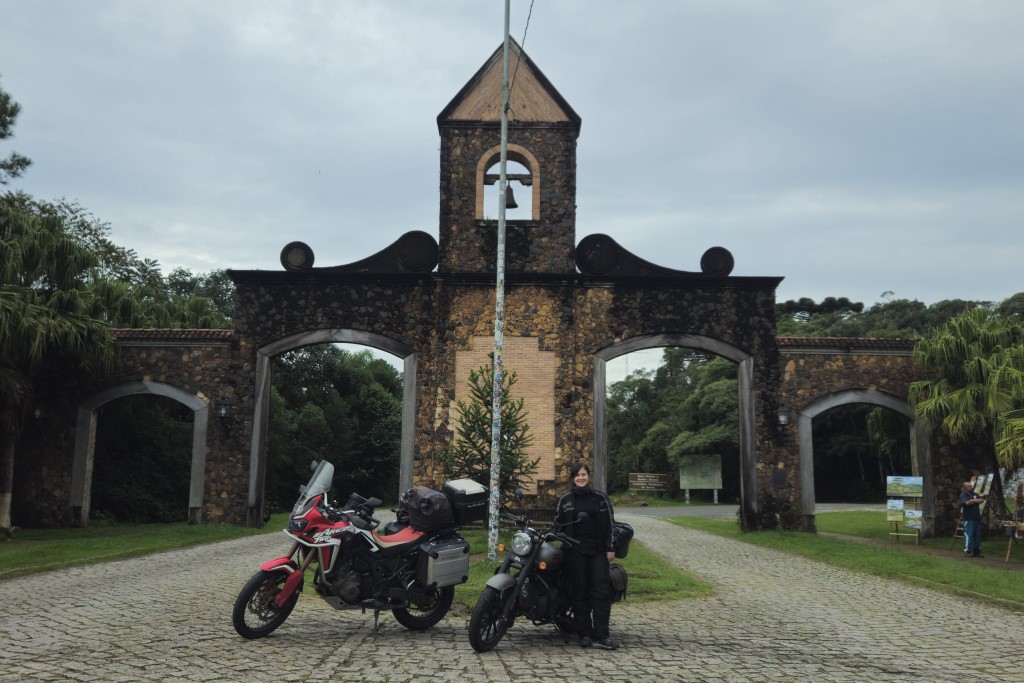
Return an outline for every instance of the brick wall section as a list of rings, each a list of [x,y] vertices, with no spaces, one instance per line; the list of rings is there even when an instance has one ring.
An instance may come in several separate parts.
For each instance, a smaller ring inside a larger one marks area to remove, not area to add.
[[[541,458],[541,467],[535,475],[535,487],[542,500],[552,501],[565,487],[557,480],[559,467],[567,457],[576,457],[575,453],[567,454],[564,441],[567,427],[566,402],[572,400],[571,386],[572,350],[568,344],[573,320],[571,286],[563,282],[549,285],[507,283],[505,297],[505,368],[519,375],[518,389],[527,400],[531,430],[535,440],[529,454]],[[457,416],[456,401],[464,396],[468,370],[490,362],[486,355],[492,351],[495,307],[493,282],[485,281],[478,283],[448,281],[439,296],[439,325],[434,363],[437,400],[429,410],[430,430],[418,429],[417,454],[416,476],[426,481],[437,482],[443,477],[433,458],[433,452],[452,441]]]
[[[553,352],[539,350],[537,337],[507,337],[503,339],[503,367],[506,375],[514,373],[517,379],[510,392],[512,399],[523,399],[532,442],[525,452],[527,457],[540,460],[533,474],[534,480],[523,492],[537,493],[537,481],[552,481],[555,477],[555,463],[560,460],[560,450],[555,445],[554,412],[554,382],[557,360]],[[467,401],[469,397],[468,379],[470,371],[492,364],[490,356],[494,349],[494,335],[488,337],[472,336],[468,349],[456,352],[456,379],[455,402]],[[448,413],[457,420],[459,415],[458,405],[451,405]]]

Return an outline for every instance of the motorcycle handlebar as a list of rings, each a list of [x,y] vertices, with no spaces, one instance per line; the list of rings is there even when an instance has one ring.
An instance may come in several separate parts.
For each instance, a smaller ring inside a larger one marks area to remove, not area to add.
[[[562,532],[549,531],[545,536],[545,541],[558,540],[571,545],[577,545],[580,541]]]

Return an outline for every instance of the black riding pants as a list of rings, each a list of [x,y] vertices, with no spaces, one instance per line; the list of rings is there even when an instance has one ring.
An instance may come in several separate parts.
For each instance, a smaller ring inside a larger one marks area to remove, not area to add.
[[[609,564],[605,553],[585,554],[569,551],[565,555],[566,566],[571,583],[571,598],[577,631],[580,637],[587,636],[601,641],[609,635],[609,625],[611,609],[611,591],[609,583]]]

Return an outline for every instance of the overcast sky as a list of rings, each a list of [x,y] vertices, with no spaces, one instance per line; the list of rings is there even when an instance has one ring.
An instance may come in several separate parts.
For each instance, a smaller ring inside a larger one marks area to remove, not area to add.
[[[607,232],[628,250],[666,267],[698,271],[700,256],[711,245],[731,250],[740,276],[785,276],[777,298],[846,296],[871,306],[886,292],[927,303],[953,298],[999,301],[1023,289],[1024,238],[1024,2],[1017,0],[672,0],[659,1],[536,0],[524,41],[529,0],[513,0],[511,33],[583,120],[578,146],[577,238]],[[380,250],[411,229],[437,234],[439,145],[436,116],[502,42],[501,0],[222,1],[0,0],[0,85],[23,106],[13,139],[0,143],[0,157],[17,150],[35,163],[12,187],[48,199],[65,196],[112,225],[112,240],[169,269],[182,266],[198,273],[220,268],[280,270],[280,248],[298,239],[312,246],[319,266],[347,264]]]

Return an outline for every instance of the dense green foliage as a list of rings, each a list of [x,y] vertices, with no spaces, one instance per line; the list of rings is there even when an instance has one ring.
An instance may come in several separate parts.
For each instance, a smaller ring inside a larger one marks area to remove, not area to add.
[[[940,428],[955,441],[975,440],[988,444],[992,471],[1001,467],[1012,469],[1024,466],[1024,321],[1015,316],[1001,316],[980,308],[955,317],[936,329],[915,348],[914,356],[924,375],[932,378],[911,384],[910,396],[917,418]],[[997,476],[993,492],[1002,506],[1001,484]]]
[[[977,307],[991,307],[990,302],[955,300],[946,300],[930,305],[915,300],[895,299],[887,292],[883,301],[866,308],[863,303],[854,303],[845,298],[826,298],[820,305],[808,298],[776,304],[778,336],[841,337],[889,337],[920,338],[955,315]],[[1024,306],[1020,304],[1003,302],[1010,309],[1016,310]]]
[[[909,431],[909,421],[897,412],[864,404],[850,404],[836,407],[815,418],[813,437],[815,498],[819,502],[875,502],[885,499],[886,476],[911,473]]]
[[[491,479],[491,457],[493,441],[493,410],[494,374],[492,366],[486,365],[471,371],[468,382],[470,393],[469,399],[457,401],[456,436],[453,443],[440,451],[437,457],[447,478],[470,478],[489,488]],[[513,499],[514,490],[526,487],[532,480],[539,458],[531,459],[525,451],[533,441],[529,431],[528,415],[523,398],[513,399],[509,392],[518,380],[515,372],[505,372],[500,383],[499,407],[501,420],[501,435],[499,447],[499,505]]]
[[[608,467],[608,489],[613,493],[628,489],[628,475],[632,472],[666,473],[670,475],[670,492],[678,492],[679,466],[695,462],[708,454],[719,454],[722,461],[723,486],[721,501],[737,501],[739,494],[739,455],[737,409],[738,393],[735,365],[721,358],[685,349],[665,348],[662,366],[655,371],[638,371],[611,386],[607,403]],[[695,495],[712,496],[709,491]]]
[[[160,523],[184,521],[188,518],[189,479],[192,450],[193,411],[172,399],[156,396],[129,396],[104,406],[99,410],[90,515],[91,519],[106,519],[134,523]]]
[[[352,492],[394,501],[397,497],[401,447],[403,385],[401,375],[386,361],[373,357],[369,351],[351,353],[330,345],[320,345],[286,353],[274,360],[268,447],[267,504],[270,511],[287,510],[295,501],[298,487],[308,479],[310,462],[325,458],[335,466],[335,493],[342,501]]]

